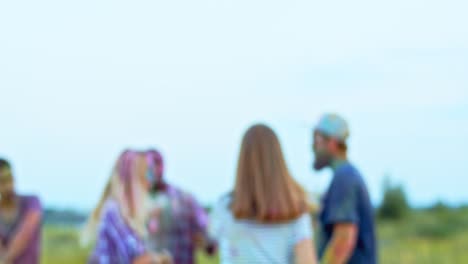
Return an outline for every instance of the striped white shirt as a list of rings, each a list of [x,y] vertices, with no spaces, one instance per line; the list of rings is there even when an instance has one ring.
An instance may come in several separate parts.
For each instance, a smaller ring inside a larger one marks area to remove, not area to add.
[[[226,196],[220,200],[213,210],[211,217],[211,221],[209,230],[211,235],[219,241],[220,256],[222,264],[255,264],[259,263],[272,264],[283,264],[294,263],[294,246],[305,239],[312,239],[312,222],[311,218],[307,213],[297,219],[287,223],[277,224],[265,224],[254,221],[246,220],[238,220],[234,218],[229,208],[230,198]]]

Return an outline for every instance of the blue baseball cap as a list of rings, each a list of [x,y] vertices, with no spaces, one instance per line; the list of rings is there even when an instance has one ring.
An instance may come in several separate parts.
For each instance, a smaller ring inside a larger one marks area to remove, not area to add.
[[[349,128],[347,123],[345,119],[338,115],[333,113],[327,113],[322,116],[314,130],[327,136],[338,140],[344,142],[348,139],[349,135]]]

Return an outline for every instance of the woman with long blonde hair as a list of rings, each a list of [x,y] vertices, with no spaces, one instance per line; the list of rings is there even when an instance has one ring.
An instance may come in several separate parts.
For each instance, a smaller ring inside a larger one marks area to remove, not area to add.
[[[149,184],[146,176],[149,168],[144,153],[128,150],[121,154],[116,163],[109,181],[98,204],[90,216],[87,224],[81,238],[83,244],[87,244],[95,240],[95,247],[89,261],[90,264],[102,264],[106,263],[119,264],[139,264],[170,263],[168,256],[155,254],[148,252],[145,246],[144,239],[146,235],[147,200],[150,183]]]
[[[255,125],[248,130],[243,139],[238,161],[237,174],[234,190],[231,194],[223,197],[213,211],[210,230],[211,234],[219,239],[221,258],[221,263],[266,263],[270,264],[303,263],[311,264],[316,263],[316,258],[312,240],[312,222],[308,212],[309,208],[306,194],[299,184],[292,178],[285,162],[279,141],[273,130],[264,125]]]

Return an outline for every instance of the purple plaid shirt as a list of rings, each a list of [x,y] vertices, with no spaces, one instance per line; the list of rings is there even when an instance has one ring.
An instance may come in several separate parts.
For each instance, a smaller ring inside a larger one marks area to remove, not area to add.
[[[102,216],[95,248],[93,253],[89,261],[89,264],[131,264],[135,258],[145,253],[144,243],[125,222],[121,215],[117,203],[113,200],[107,200],[103,208]]]
[[[149,225],[149,234],[148,247],[153,251],[160,251],[166,249],[171,253],[175,264],[191,264],[195,263],[194,255],[196,247],[194,238],[196,234],[201,234],[209,241],[207,234],[207,230],[208,218],[207,214],[204,210],[191,195],[176,188],[168,185],[166,191],[158,193],[153,198],[155,206],[161,210],[159,214],[148,221],[155,223],[156,227]],[[214,249],[214,244],[212,244],[206,249],[208,253],[213,253]],[[161,198],[165,203],[157,202],[157,200],[161,201]]]

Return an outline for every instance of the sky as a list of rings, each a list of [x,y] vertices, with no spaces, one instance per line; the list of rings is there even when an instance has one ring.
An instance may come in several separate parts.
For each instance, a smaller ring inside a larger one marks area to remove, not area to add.
[[[204,204],[212,204],[218,197],[232,189],[241,137],[247,128],[258,121],[268,124],[278,133],[292,174],[308,191],[321,193],[325,190],[332,174],[328,171],[318,173],[312,170],[311,133],[314,124],[323,112],[341,113],[351,125],[350,158],[362,170],[374,204],[381,202],[383,178],[387,176],[404,186],[412,205],[423,206],[441,200],[454,204],[468,203],[468,154],[468,76],[468,22],[466,1],[377,1],[243,0],[109,1],[71,1],[45,0],[41,1],[1,1],[0,9],[0,155],[12,160],[18,190],[23,193],[37,193],[46,206],[87,210],[96,204],[118,154],[126,147],[143,149],[155,146],[162,151],[167,162],[167,177],[169,181],[191,192]]]

